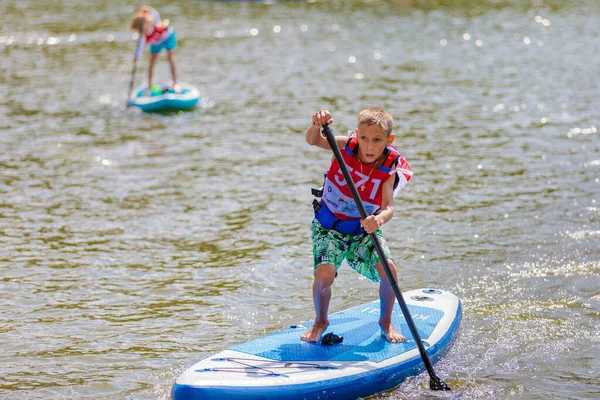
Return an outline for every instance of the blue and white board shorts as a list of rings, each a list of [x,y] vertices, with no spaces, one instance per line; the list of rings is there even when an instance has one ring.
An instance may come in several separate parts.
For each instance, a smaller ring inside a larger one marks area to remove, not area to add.
[[[375,247],[369,234],[356,235],[349,235],[338,232],[332,229],[327,229],[322,227],[318,220],[315,217],[312,222],[312,233],[314,264],[314,271],[319,266],[323,264],[333,264],[337,272],[343,261],[345,259],[350,267],[360,274],[375,282],[380,280],[376,267],[376,265],[380,260]],[[385,257],[393,262],[389,248],[381,230],[377,230],[376,234],[382,247]]]
[[[149,51],[154,54],[159,53],[164,49],[168,51],[172,50],[176,48],[176,35],[174,29],[166,40],[161,43],[149,46]]]

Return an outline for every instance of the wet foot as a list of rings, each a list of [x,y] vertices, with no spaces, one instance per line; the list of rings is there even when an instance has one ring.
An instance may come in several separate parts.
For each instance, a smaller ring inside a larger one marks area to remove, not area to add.
[[[406,338],[397,331],[395,327],[391,324],[389,324],[385,327],[383,327],[385,326],[380,324],[382,337],[383,336],[385,336],[387,341],[393,343],[397,343],[406,341]]]
[[[319,324],[315,323],[312,327],[302,334],[301,339],[308,342],[317,343],[320,339],[321,337],[328,327],[329,324]]]

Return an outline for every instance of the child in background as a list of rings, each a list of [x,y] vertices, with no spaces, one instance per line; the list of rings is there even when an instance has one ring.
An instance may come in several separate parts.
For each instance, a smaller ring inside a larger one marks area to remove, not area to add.
[[[388,246],[379,227],[391,220],[394,212],[393,199],[408,182],[412,175],[412,171],[399,151],[391,146],[395,136],[392,132],[393,120],[388,111],[375,107],[361,111],[355,135],[350,137],[339,136],[335,138],[362,201],[369,216],[362,220],[358,209],[336,159],[332,163],[326,175],[321,202],[314,201],[315,215],[312,224],[312,233],[314,264],[313,299],[316,315],[314,324],[302,334],[301,339],[310,342],[318,342],[329,325],[328,310],[331,298],[331,287],[344,258],[353,269],[374,282],[379,282],[380,312],[379,323],[382,335],[390,342],[402,342],[407,339],[396,330],[391,320],[395,295],[369,234],[376,232],[393,275],[397,280],[397,271]],[[307,143],[328,150],[332,149],[321,133],[322,125],[334,123],[329,112],[321,110],[312,115],[312,123],[305,134]]]
[[[173,89],[178,93],[180,89],[176,79],[176,67],[173,55],[173,51],[176,47],[176,37],[174,29],[161,21],[159,13],[148,5],[141,7],[131,20],[131,28],[140,34],[140,39],[134,55],[134,64],[141,57],[143,49],[147,42],[150,46],[150,58],[148,74],[148,88],[145,94],[149,94],[152,87],[152,79],[154,66],[159,53],[165,48],[167,52],[167,57],[170,64],[173,85]]]

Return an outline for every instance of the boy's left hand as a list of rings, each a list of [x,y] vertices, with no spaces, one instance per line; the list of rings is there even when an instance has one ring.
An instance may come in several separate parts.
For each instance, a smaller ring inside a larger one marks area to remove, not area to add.
[[[382,224],[377,217],[378,216],[371,215],[366,218],[362,220],[361,221],[361,225],[366,232],[370,234],[375,232],[380,228]]]

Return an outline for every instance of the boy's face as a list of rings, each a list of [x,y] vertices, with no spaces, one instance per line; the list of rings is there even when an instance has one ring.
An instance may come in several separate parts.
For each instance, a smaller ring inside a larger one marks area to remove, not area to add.
[[[393,133],[388,136],[388,135],[384,129],[377,125],[373,125],[361,124],[356,130],[356,135],[359,142],[359,147],[358,156],[360,161],[364,163],[372,163],[378,160],[378,159],[382,154],[386,146],[391,145],[395,137]]]

